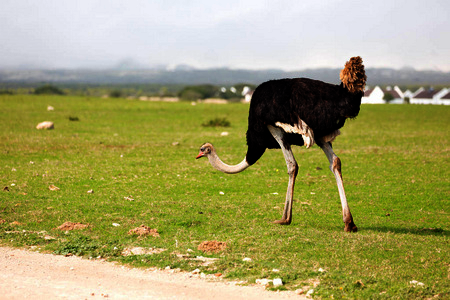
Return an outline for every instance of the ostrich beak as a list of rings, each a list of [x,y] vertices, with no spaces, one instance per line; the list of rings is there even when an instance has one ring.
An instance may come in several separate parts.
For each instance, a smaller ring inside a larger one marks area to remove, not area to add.
[[[205,155],[201,150],[198,155],[197,154],[196,159],[198,159],[204,156]]]

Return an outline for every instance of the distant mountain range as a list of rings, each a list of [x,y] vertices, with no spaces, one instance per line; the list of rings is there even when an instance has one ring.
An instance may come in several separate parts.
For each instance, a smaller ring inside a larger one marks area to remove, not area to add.
[[[30,84],[34,83],[89,84],[182,84],[191,85],[198,84],[231,85],[239,83],[257,84],[272,79],[300,77],[308,77],[332,83],[339,83],[340,68],[333,68],[308,69],[296,71],[286,71],[274,69],[262,70],[252,70],[221,68],[205,69],[196,69],[185,65],[172,68],[134,69],[118,68],[106,70],[36,70],[0,70],[0,84],[15,83]],[[418,71],[411,68],[396,69],[384,68],[367,68],[366,72],[368,79],[368,85],[450,85],[450,72],[432,71]]]

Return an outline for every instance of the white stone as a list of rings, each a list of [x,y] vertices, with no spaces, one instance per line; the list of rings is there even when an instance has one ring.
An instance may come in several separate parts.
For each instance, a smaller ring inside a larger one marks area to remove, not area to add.
[[[280,278],[275,278],[274,280],[273,278],[273,283],[274,287],[278,287],[283,285],[282,279]]]
[[[255,283],[256,281],[256,285],[257,284],[265,286],[271,282],[272,282],[272,280],[266,279],[256,279]]]
[[[54,123],[50,121],[46,121],[39,123],[36,127],[36,129],[54,129]]]
[[[416,281],[417,280],[413,280],[409,282],[411,285],[420,286],[424,286],[424,283]]]

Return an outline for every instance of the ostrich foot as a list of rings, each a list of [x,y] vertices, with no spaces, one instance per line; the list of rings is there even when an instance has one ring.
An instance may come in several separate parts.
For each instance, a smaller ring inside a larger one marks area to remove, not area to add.
[[[357,232],[357,227],[354,223],[353,220],[348,223],[345,223],[345,226],[344,231],[347,232]]]
[[[275,224],[285,225],[289,225],[291,224],[291,220],[290,219],[286,219],[282,218],[282,219],[274,221],[272,222]]]

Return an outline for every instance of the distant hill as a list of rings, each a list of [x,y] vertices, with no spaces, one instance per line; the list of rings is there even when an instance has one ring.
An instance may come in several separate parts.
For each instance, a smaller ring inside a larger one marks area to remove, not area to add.
[[[184,84],[188,85],[209,83],[216,85],[230,85],[240,83],[256,84],[272,79],[299,77],[308,77],[332,83],[339,83],[339,69],[330,68],[308,69],[296,71],[270,70],[251,70],[220,68],[210,69],[196,69],[184,66],[167,69],[158,68],[152,69],[124,69],[126,62],[118,68],[109,70],[0,70],[0,83],[61,83],[106,84],[142,84],[146,83],[157,84]],[[417,71],[411,68],[400,69],[380,68],[370,68],[366,70],[369,85],[450,85],[450,72],[430,71]]]

